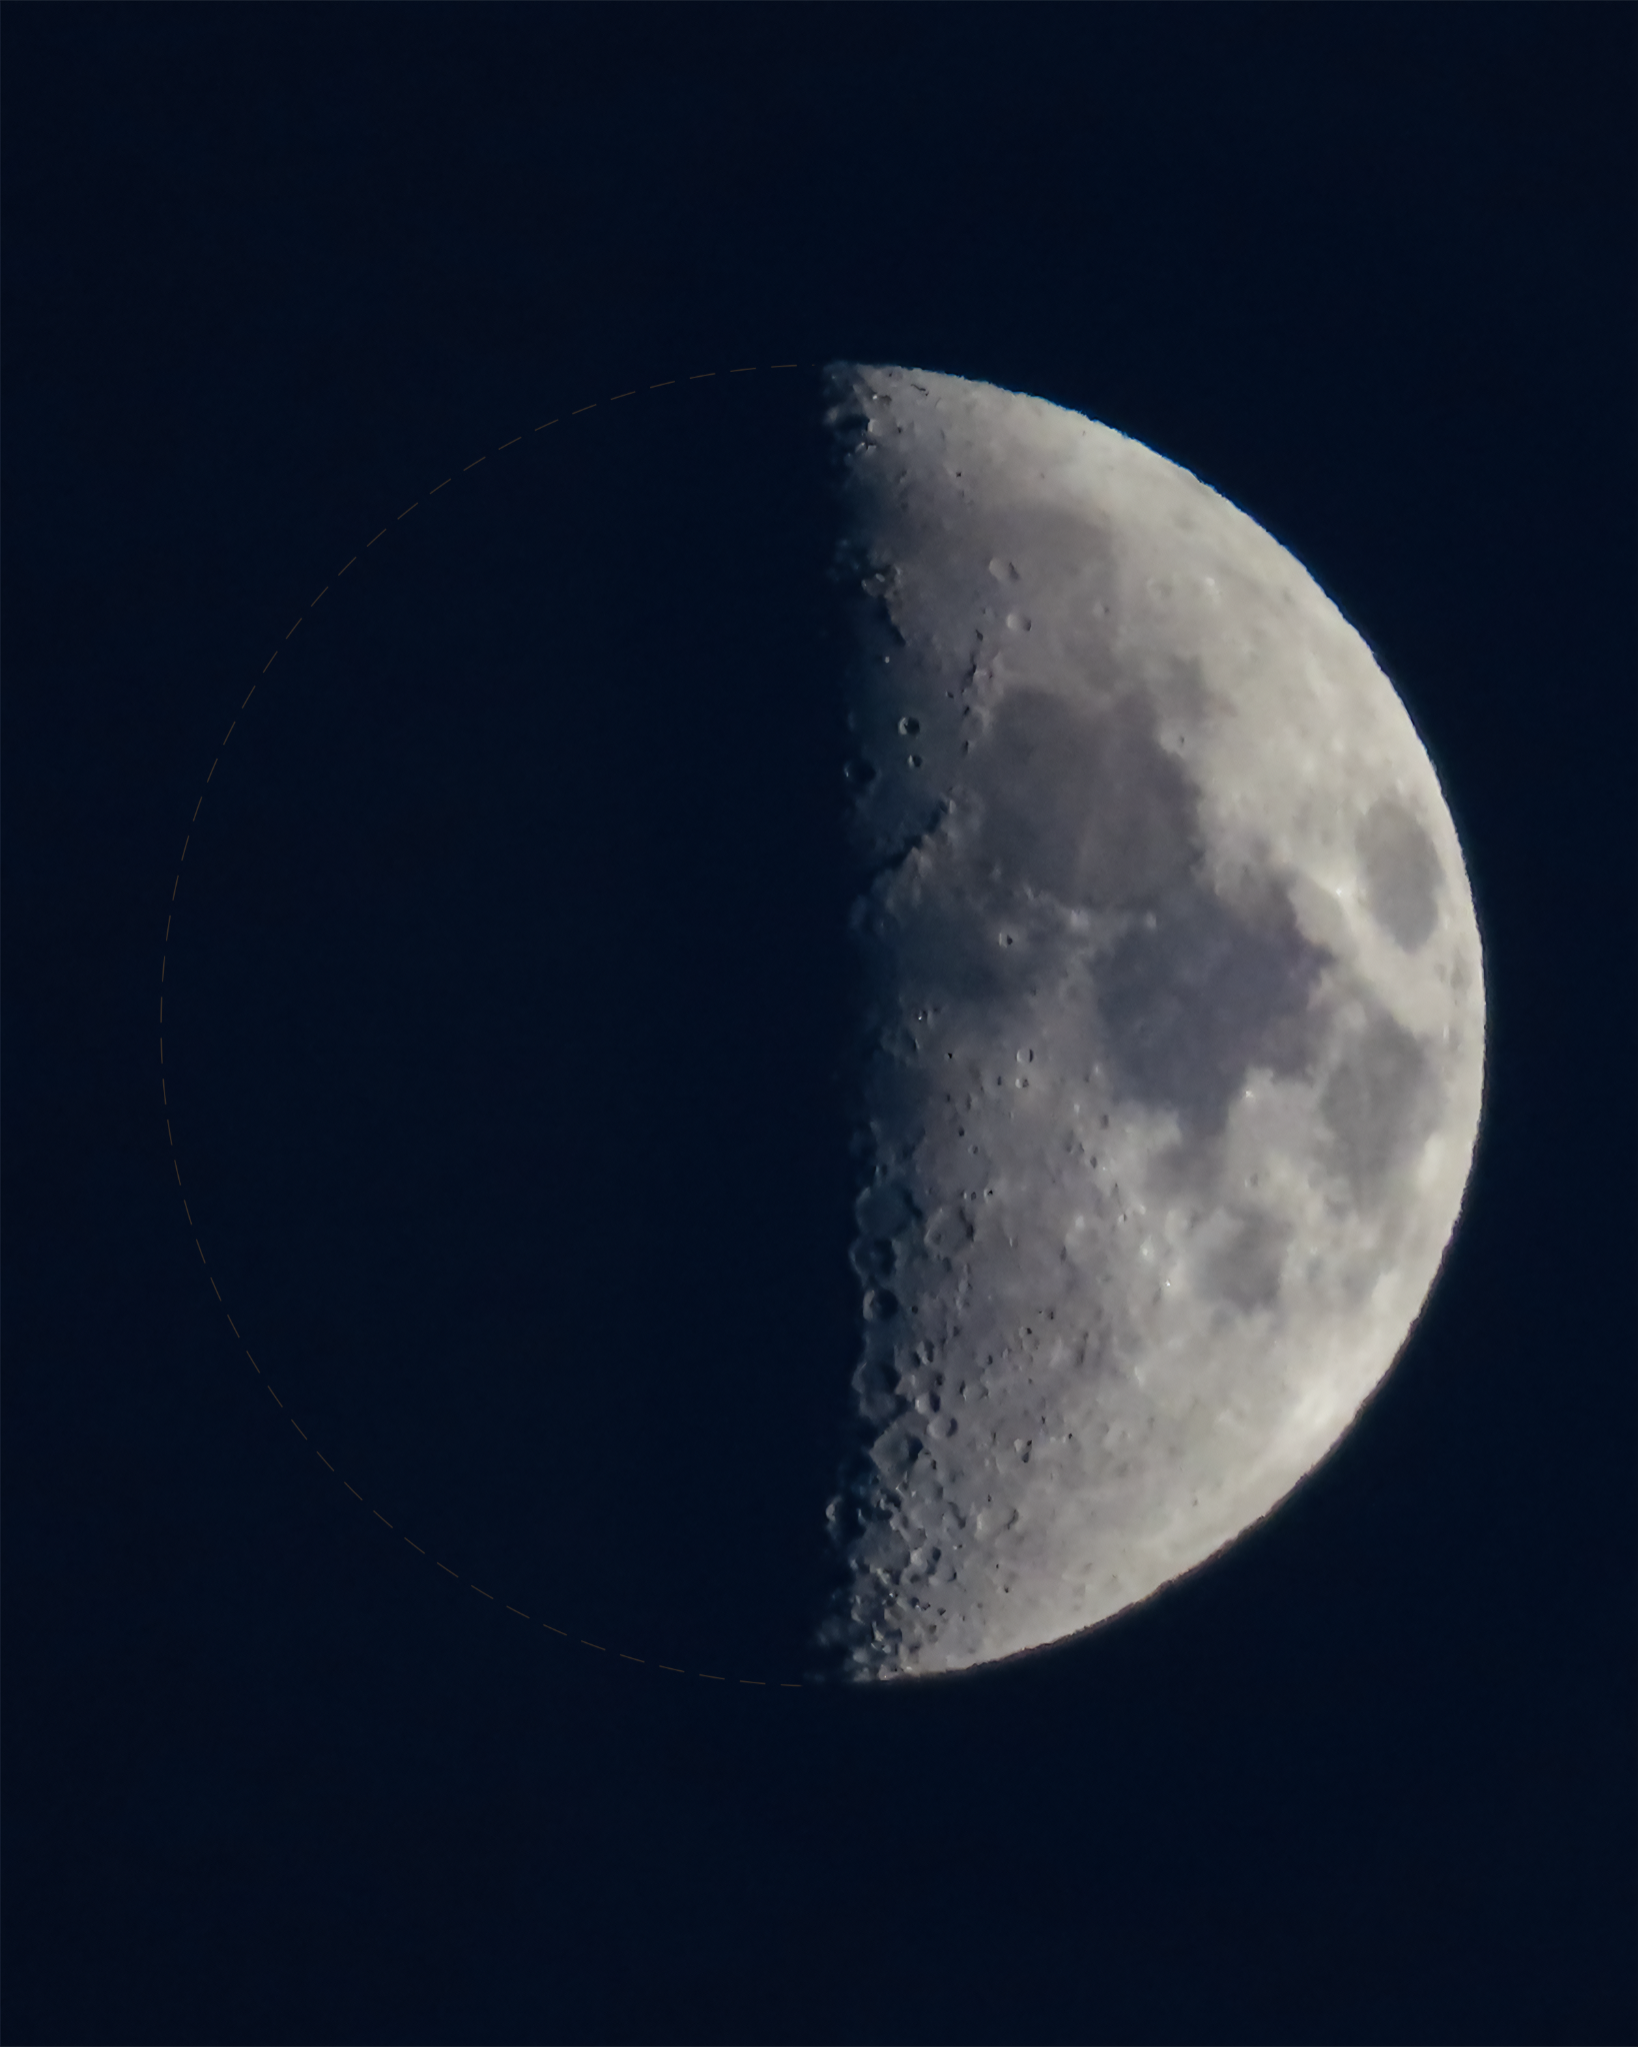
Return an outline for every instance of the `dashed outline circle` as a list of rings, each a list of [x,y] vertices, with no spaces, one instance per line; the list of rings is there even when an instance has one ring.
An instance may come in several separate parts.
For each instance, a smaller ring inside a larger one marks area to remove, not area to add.
[[[225,1302],[210,1267],[189,1208],[171,1126],[164,1063],[164,982],[172,925],[188,847],[208,789],[221,757],[259,686],[278,658],[280,648],[276,646],[248,691],[215,752],[185,835],[173,885],[162,945],[159,1008],[159,1065],[167,1144],[187,1226],[212,1291],[237,1344],[281,1413],[285,1413],[285,1405],[252,1353]],[[631,1664],[653,1668],[670,1674],[691,1675],[700,1680],[761,1689],[801,1690],[801,1682],[757,1679],[671,1665],[576,1635],[544,1619],[540,1627],[563,1641]],[[612,395],[605,401],[592,401],[550,418],[531,430],[536,434],[594,411],[603,403],[613,404],[642,395],[712,379],[720,375],[735,376],[819,366],[794,361],[732,367],[724,372],[707,371],[651,382],[645,394],[639,386]],[[311,1448],[318,1462],[380,1523],[435,1569],[460,1584],[464,1576],[404,1533],[353,1485],[311,1440],[293,1414],[284,1414],[300,1440]],[[453,482],[456,474],[469,475],[490,459],[488,452],[463,465],[410,504],[363,545],[364,556],[425,501],[433,497]],[[361,557],[355,554],[337,570],[285,633],[283,644],[289,643],[307,616]],[[506,1602],[474,1581],[464,1581],[473,1593],[533,1625],[532,1613]],[[521,433],[499,444],[492,452],[498,456],[520,445],[529,437]]]

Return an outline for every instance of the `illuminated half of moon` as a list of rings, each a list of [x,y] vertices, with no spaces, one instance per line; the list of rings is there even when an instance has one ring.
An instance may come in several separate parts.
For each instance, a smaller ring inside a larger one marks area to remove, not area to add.
[[[854,1386],[867,1451],[830,1508],[848,1587],[820,1637],[858,1678],[951,1671],[1049,1643],[1108,1619],[1202,1562],[1274,1507],[1333,1446],[1391,1365],[1429,1293],[1458,1215],[1478,1125],[1484,1066],[1480,938],[1455,829],[1413,722],[1359,635],[1282,545],[1193,475],[1106,426],[1028,396],[921,370],[837,365],[828,374],[850,539],[843,561],[854,614],[855,845],[868,877],[854,911],[870,1006],[862,1112],[870,1150],[856,1212],[865,1337]]]

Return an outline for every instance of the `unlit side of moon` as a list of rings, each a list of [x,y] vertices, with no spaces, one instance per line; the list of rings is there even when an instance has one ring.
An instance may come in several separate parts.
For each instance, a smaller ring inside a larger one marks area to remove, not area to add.
[[[870,1451],[831,1508],[849,1589],[820,1636],[856,1678],[953,1671],[1048,1643],[1108,1619],[1203,1562],[1276,1505],[1333,1446],[1394,1361],[1433,1283],[1459,1212],[1478,1124],[1483,1072],[1482,954],[1461,852],[1436,776],[1405,709],[1363,641],[1290,554],[1215,491],[1125,436],[1040,400],[917,370],[835,365],[829,418],[843,456],[857,640],[851,713],[865,781],[852,823],[871,877],[855,913],[873,1009],[863,1108],[874,1146],[854,1250],[867,1316],[855,1392]]]

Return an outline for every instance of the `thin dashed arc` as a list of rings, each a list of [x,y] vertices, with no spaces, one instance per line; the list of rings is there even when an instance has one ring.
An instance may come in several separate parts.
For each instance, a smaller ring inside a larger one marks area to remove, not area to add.
[[[237,717],[230,724],[212,761],[185,835],[169,902],[176,902],[193,825],[197,823],[205,795],[219,762],[237,727]],[[193,1238],[208,1279],[236,1341],[242,1344],[243,1338],[228,1311],[197,1234]],[[182,1187],[182,1178],[169,1116],[165,1118],[167,1143],[190,1231],[195,1227]],[[679,383],[715,379],[717,371],[689,373],[685,379],[669,378],[649,383],[648,392],[675,388]],[[541,423],[533,430],[536,434],[561,423],[563,418],[581,417],[597,409],[600,401],[593,401]],[[549,1622],[542,1622],[543,1629],[565,1640],[578,1639],[583,1647],[608,1655],[607,1645],[584,1638],[570,1638],[566,1631]],[[310,612],[360,557],[354,554],[336,571],[332,583],[326,583],[307,605]],[[505,1604],[505,1610],[528,1622],[531,1616],[508,1603],[496,1601],[495,1596],[472,1581],[467,1581],[470,1590],[493,1604]],[[393,1524],[378,1508],[370,1505],[358,1489],[343,1478],[344,1488],[391,1531]],[[802,1689],[798,1683],[786,1680],[773,1685],[764,1680],[738,1678],[738,1685],[761,1689]],[[161,961],[161,983],[163,989],[174,910],[167,914]],[[649,1659],[618,1649],[615,1659],[647,1667]],[[498,445],[494,451],[497,455],[520,445],[526,437],[520,434]],[[724,1674],[702,1671],[693,1673],[700,1679],[724,1684],[730,1681]],[[728,376],[753,375],[762,365],[731,366]],[[609,396],[610,405],[639,395],[639,386]],[[470,474],[490,459],[485,453],[464,466],[461,475]],[[158,1053],[162,1070],[164,1063],[162,991],[160,998],[159,1020],[161,1028]],[[287,645],[307,614],[300,612],[283,637]],[[687,1675],[685,1668],[655,1661],[654,1667],[672,1674]],[[366,554],[392,529],[384,526],[365,545]],[[276,646],[260,671],[264,678],[277,660],[280,648]],[[794,361],[767,364],[769,370],[793,370],[802,366]],[[333,1475],[339,1475],[331,1461],[315,1448],[316,1459]],[[395,523],[399,523],[421,504],[418,498],[396,515]],[[263,1377],[263,1385],[282,1412],[284,1404],[271,1384]],[[439,493],[454,479],[452,474],[426,492],[428,497]],[[254,682],[239,706],[241,714],[247,709],[258,685]],[[401,1539],[420,1556],[428,1553],[406,1534]],[[460,1574],[436,1559],[436,1568],[458,1581]],[[286,1416],[304,1443],[310,1439],[293,1416]],[[260,1377],[261,1368],[247,1347],[243,1354]],[[165,1076],[161,1071],[162,1106],[169,1107]]]

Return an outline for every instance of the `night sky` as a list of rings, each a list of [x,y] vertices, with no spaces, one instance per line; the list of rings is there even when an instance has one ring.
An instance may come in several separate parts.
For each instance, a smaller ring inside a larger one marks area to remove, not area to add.
[[[11,7],[5,15],[4,170],[4,2039],[10,2042],[1628,2042],[1634,2033],[1634,711],[1638,450],[1633,9],[1622,7]],[[1463,1220],[1431,1302],[1385,1387],[1322,1470],[1223,1559],[1087,1638],[971,1677],[845,1691],[802,1680],[854,1352],[843,762],[819,368],[834,357],[921,365],[1032,392],[1115,425],[1203,477],[1287,544],[1370,642],[1424,737],[1466,849],[1488,967],[1488,1102]]]

